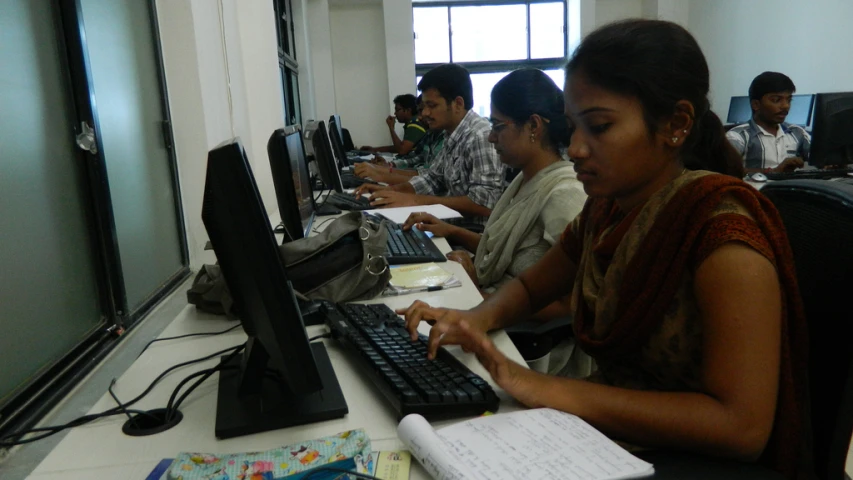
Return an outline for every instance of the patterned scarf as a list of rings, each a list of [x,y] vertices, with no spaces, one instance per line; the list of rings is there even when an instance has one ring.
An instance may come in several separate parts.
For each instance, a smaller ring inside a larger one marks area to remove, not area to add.
[[[797,285],[792,254],[781,219],[771,202],[740,180],[704,171],[692,171],[681,176],[653,195],[646,204],[623,216],[611,199],[589,201],[574,228],[575,236],[583,245],[569,245],[570,249],[580,253],[578,277],[572,303],[577,306],[574,321],[575,334],[581,347],[597,360],[608,361],[632,356],[642,348],[670,310],[674,297],[699,250],[704,248],[704,227],[711,214],[725,196],[733,198],[746,208],[758,229],[742,229],[719,242],[736,240],[738,235],[764,237],[745,240],[775,262],[783,295],[781,332],[782,336],[779,389],[774,429],[760,462],[793,478],[802,466],[799,461],[804,450],[804,417],[806,397],[807,332],[804,312]],[[741,224],[735,219],[730,223],[734,229],[740,229]]]

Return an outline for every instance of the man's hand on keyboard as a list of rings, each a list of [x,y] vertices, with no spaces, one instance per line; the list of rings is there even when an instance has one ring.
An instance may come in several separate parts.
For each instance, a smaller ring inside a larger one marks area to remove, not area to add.
[[[371,198],[371,206],[382,208],[387,208],[411,206],[416,206],[421,204],[419,201],[419,196],[415,194],[394,191],[392,190],[386,189],[384,190],[378,190],[374,192]]]
[[[387,188],[387,187],[381,185],[375,184],[365,183],[355,189],[353,193],[354,193],[356,199],[361,198],[362,195],[367,194],[372,194],[373,192]]]
[[[784,172],[793,171],[804,166],[804,160],[799,157],[788,157],[773,170],[780,172]]]
[[[377,175],[381,176],[381,172],[379,168],[371,163],[366,162],[363,162],[355,164],[353,171],[355,175],[364,178],[371,178],[375,180]],[[385,170],[387,171],[387,167]]]
[[[417,300],[407,308],[396,310],[396,314],[405,315],[406,328],[411,335],[413,340],[417,339],[418,333],[418,326],[422,320],[432,325],[429,336],[428,347],[428,358],[435,358],[436,352],[441,345],[452,344],[461,344],[463,339],[458,330],[459,323],[464,320],[472,329],[478,329],[484,333],[490,329],[488,319],[472,311],[430,307],[427,303]]]

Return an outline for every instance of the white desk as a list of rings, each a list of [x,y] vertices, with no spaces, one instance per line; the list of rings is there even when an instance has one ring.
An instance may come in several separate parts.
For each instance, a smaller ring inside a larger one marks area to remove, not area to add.
[[[324,339],[325,344],[350,410],[344,418],[218,441],[214,435],[217,388],[217,374],[197,388],[180,407],[184,417],[181,423],[167,431],[149,437],[129,437],[120,432],[125,416],[112,416],[72,430],[38,466],[29,478],[34,480],[119,478],[142,479],[164,458],[171,458],[183,451],[222,453],[262,450],[328,435],[355,428],[365,428],[375,450],[398,450],[403,448],[396,435],[396,418],[381,395],[364,376],[350,364],[335,341]],[[120,377],[114,390],[119,398],[125,401],[135,397],[160,373],[173,365],[240,344],[247,338],[240,328],[227,334],[211,337],[198,337],[155,343]],[[462,280],[462,287],[435,292],[376,299],[368,303],[385,303],[394,308],[407,306],[417,298],[437,306],[469,309],[483,299],[459,263],[448,262],[441,265]],[[188,305],[160,336],[167,337],[191,333],[222,330],[235,323],[220,317],[199,312]],[[172,391],[182,378],[193,372],[217,365],[218,359],[179,369],[167,377],[145,398],[132,407],[145,410],[165,406]],[[501,331],[492,336],[498,348],[523,366],[524,361],[505,333]],[[491,381],[490,377],[473,356],[462,352],[458,347],[450,347],[451,351],[476,373]],[[500,411],[506,412],[522,408],[493,384],[501,400]],[[89,413],[99,412],[116,406],[107,392]],[[410,479],[430,478],[414,459]],[[325,326],[308,327],[309,336],[323,333]],[[450,250],[445,239],[436,239],[436,244],[445,252]],[[423,323],[421,331],[427,332],[429,327]]]

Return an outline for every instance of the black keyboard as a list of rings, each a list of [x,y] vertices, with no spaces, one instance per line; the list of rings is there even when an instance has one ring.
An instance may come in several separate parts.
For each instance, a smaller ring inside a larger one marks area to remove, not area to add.
[[[827,179],[844,177],[853,172],[851,169],[829,169],[825,170],[816,169],[812,170],[801,170],[790,172],[768,172],[765,174],[768,179],[773,181],[800,179]]]
[[[445,256],[424,232],[413,228],[405,231],[397,224],[390,222],[384,222],[388,231],[388,241],[386,247],[385,257],[390,265],[395,265],[432,262],[443,262],[447,261]]]
[[[377,182],[363,178],[362,178],[350,173],[341,173],[340,175],[343,187],[348,189],[353,188],[357,188],[363,184],[368,183],[374,184]]]
[[[363,150],[352,150],[346,152],[347,156],[360,156],[375,155],[375,153],[371,151]]]
[[[346,193],[331,192],[327,197],[324,203],[326,203],[343,210],[355,211],[368,210],[374,208],[370,206],[369,199],[365,197],[363,197],[356,199],[354,195]]]
[[[399,419],[411,413],[418,413],[429,420],[479,415],[487,411],[494,412],[498,410],[499,400],[491,386],[482,378],[471,371],[443,348],[439,349],[435,360],[427,360],[427,336],[420,335],[418,341],[412,342],[403,320],[386,305],[334,304],[325,301],[327,321],[333,336],[351,355],[352,359],[392,405]]]

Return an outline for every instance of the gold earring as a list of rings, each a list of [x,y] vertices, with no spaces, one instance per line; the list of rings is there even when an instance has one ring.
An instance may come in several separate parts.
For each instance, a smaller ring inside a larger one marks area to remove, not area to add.
[[[672,137],[672,141],[673,143],[677,143],[679,139],[678,137]]]

